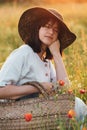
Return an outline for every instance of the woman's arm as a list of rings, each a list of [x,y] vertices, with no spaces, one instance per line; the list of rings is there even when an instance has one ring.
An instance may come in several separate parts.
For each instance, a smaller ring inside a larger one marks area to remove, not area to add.
[[[39,92],[39,90],[33,86],[31,85],[26,85],[18,86],[12,85],[8,85],[4,87],[1,87],[0,90],[0,99],[16,99],[23,96],[30,94]],[[47,91],[47,92],[51,92],[52,90],[52,83],[48,83],[42,82],[44,83],[41,83]]]
[[[60,45],[59,41],[57,41],[55,42],[49,46],[49,48],[53,56],[55,66],[56,72],[57,80],[62,80],[66,82],[66,80],[67,80],[69,84],[69,81],[65,67],[60,53]]]
[[[7,86],[0,88],[0,98],[3,99],[13,99],[21,97],[25,95],[37,92],[39,91],[34,87],[30,85],[17,86],[13,85],[7,85]]]

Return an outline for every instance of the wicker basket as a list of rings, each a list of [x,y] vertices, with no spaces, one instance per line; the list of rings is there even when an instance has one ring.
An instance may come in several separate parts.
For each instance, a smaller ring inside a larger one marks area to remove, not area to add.
[[[57,128],[60,126],[60,122],[63,122],[63,126],[65,126],[65,129],[68,130],[69,122],[69,117],[68,119],[67,114],[70,109],[74,109],[74,96],[72,95],[64,94],[60,94],[62,95],[54,96],[49,96],[49,98],[48,99],[43,97],[32,98],[24,100],[16,101],[17,102],[13,101],[0,102],[0,130],[61,130]],[[32,120],[29,122],[26,121],[24,117],[24,115],[27,113],[32,113]]]

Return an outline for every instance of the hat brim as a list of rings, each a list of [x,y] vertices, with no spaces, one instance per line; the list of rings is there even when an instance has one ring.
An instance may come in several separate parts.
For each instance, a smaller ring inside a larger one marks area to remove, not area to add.
[[[27,39],[29,38],[29,26],[32,27],[30,26],[33,26],[28,24],[31,23],[28,21],[32,21],[32,24],[37,20],[35,19],[39,20],[38,19],[45,15],[52,15],[57,18],[58,22],[59,20],[60,28],[58,38],[60,42],[60,46],[61,50],[65,49],[66,48],[74,42],[76,38],[76,35],[72,32],[70,30],[63,21],[63,20],[58,17],[54,11],[45,9],[40,7],[35,7],[31,8],[25,11],[20,18],[18,26],[18,30],[21,37],[24,42],[26,42],[26,38]],[[36,17],[31,17],[34,16]]]

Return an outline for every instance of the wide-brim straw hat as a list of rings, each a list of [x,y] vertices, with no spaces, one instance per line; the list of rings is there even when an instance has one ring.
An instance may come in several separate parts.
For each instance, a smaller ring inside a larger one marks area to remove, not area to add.
[[[60,42],[60,46],[61,50],[65,49],[67,47],[72,44],[75,40],[76,39],[76,35],[72,32],[70,30],[67,26],[63,21],[63,18],[62,17],[56,10],[52,9],[47,9],[40,7],[34,7],[29,9],[28,9],[24,12],[20,18],[18,25],[18,29],[20,36],[25,43],[27,42],[25,41],[29,41],[30,36],[29,33],[30,33],[29,31],[36,22],[37,21],[44,18],[48,16],[53,16],[58,20],[59,24],[60,27],[58,28],[60,29],[59,32],[60,32],[58,38]]]

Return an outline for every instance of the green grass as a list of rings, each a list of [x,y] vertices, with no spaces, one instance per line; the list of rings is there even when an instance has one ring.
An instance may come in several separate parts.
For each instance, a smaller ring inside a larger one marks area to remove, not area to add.
[[[40,6],[44,7],[54,8],[57,9],[62,14],[66,23],[70,28],[77,36],[77,40],[69,47],[65,50],[64,49],[63,58],[70,80],[71,80],[71,85],[72,89],[76,90],[83,89],[83,88],[87,90],[87,34],[87,13],[86,15],[87,9],[87,4],[77,4],[71,3],[73,4],[64,4],[44,5],[44,4]],[[0,5],[0,44],[0,65],[1,67],[3,63],[12,50],[13,50],[19,46],[23,43],[19,36],[17,28],[19,18],[23,11],[31,6],[36,6],[28,4],[25,6],[21,5],[17,5],[3,4],[5,5]],[[87,102],[87,93],[86,95],[85,102]],[[77,93],[78,97],[79,95],[79,90]]]

